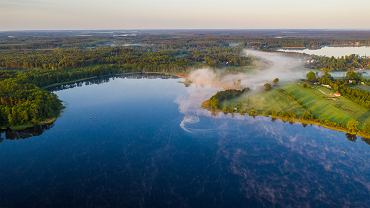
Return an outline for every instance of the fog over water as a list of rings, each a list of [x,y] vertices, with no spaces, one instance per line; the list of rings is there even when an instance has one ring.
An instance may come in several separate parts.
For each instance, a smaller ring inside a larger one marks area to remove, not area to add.
[[[257,60],[256,68],[247,72],[232,73],[226,74],[222,73],[222,69],[215,69],[205,68],[194,70],[187,79],[191,82],[190,86],[187,89],[187,93],[183,96],[179,97],[176,102],[178,103],[180,112],[184,113],[184,118],[180,125],[185,131],[195,131],[188,128],[186,124],[193,124],[199,122],[199,116],[211,116],[210,112],[201,108],[201,104],[219,91],[230,89],[242,89],[247,87],[253,90],[260,90],[266,82],[271,82],[274,78],[279,78],[280,82],[289,82],[304,78],[307,71],[304,67],[304,60],[293,56],[287,56],[282,53],[266,52],[247,49],[243,53],[247,56],[254,56]]]

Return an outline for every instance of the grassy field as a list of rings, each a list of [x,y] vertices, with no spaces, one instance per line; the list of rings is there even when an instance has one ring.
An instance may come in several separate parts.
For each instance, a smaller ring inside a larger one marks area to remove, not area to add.
[[[258,115],[281,117],[281,115],[292,115],[297,118],[302,118],[305,112],[309,112],[315,118],[310,123],[316,124],[329,127],[334,125],[341,130],[346,130],[348,121],[355,120],[359,123],[358,128],[365,134],[370,134],[370,132],[365,131],[365,125],[370,125],[370,110],[355,103],[344,97],[333,98],[333,91],[320,86],[303,87],[302,84],[297,83],[285,85],[280,87],[276,87],[272,90],[267,92],[253,93],[248,93],[236,98],[221,103],[221,109],[232,109],[238,112],[249,112],[254,111]]]

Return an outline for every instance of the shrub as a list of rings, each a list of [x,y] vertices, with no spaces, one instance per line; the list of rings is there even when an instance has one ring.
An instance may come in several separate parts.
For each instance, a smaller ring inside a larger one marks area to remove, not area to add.
[[[270,91],[272,88],[271,84],[269,83],[265,83],[264,86],[265,91]]]
[[[315,82],[317,79],[316,75],[313,71],[309,71],[311,72],[308,72],[306,76],[307,80],[311,82]]]

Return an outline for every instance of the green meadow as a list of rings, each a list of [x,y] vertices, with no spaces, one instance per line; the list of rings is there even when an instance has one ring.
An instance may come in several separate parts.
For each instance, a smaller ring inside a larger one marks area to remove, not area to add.
[[[287,84],[280,86],[275,86],[271,91],[255,92],[248,92],[238,97],[220,102],[220,108],[225,112],[231,112],[248,113],[254,115],[271,116],[277,118],[281,118],[288,121],[308,121],[305,123],[310,123],[333,128],[344,131],[348,130],[348,125],[349,121],[356,121],[359,132],[369,136],[370,118],[370,110],[353,102],[349,99],[342,96],[338,97],[333,96],[334,91],[321,86],[308,86],[304,87],[302,83],[295,83],[293,84]]]

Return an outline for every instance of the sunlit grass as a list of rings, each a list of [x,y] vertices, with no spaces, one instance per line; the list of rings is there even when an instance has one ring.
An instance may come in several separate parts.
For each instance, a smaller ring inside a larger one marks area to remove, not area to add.
[[[342,96],[342,97],[335,98],[331,95],[335,92],[322,86],[305,87],[301,84],[295,83],[297,84],[290,84],[279,87],[276,87],[272,90],[267,92],[249,93],[240,97],[222,103],[222,107],[229,106],[238,106],[242,109],[238,109],[238,112],[254,110],[261,115],[271,115],[273,112],[278,113],[286,113],[293,114],[300,117],[306,112],[310,112],[317,120],[334,122],[345,128],[349,120],[353,119],[359,121],[360,128],[370,121],[370,111],[365,107],[363,107]]]

